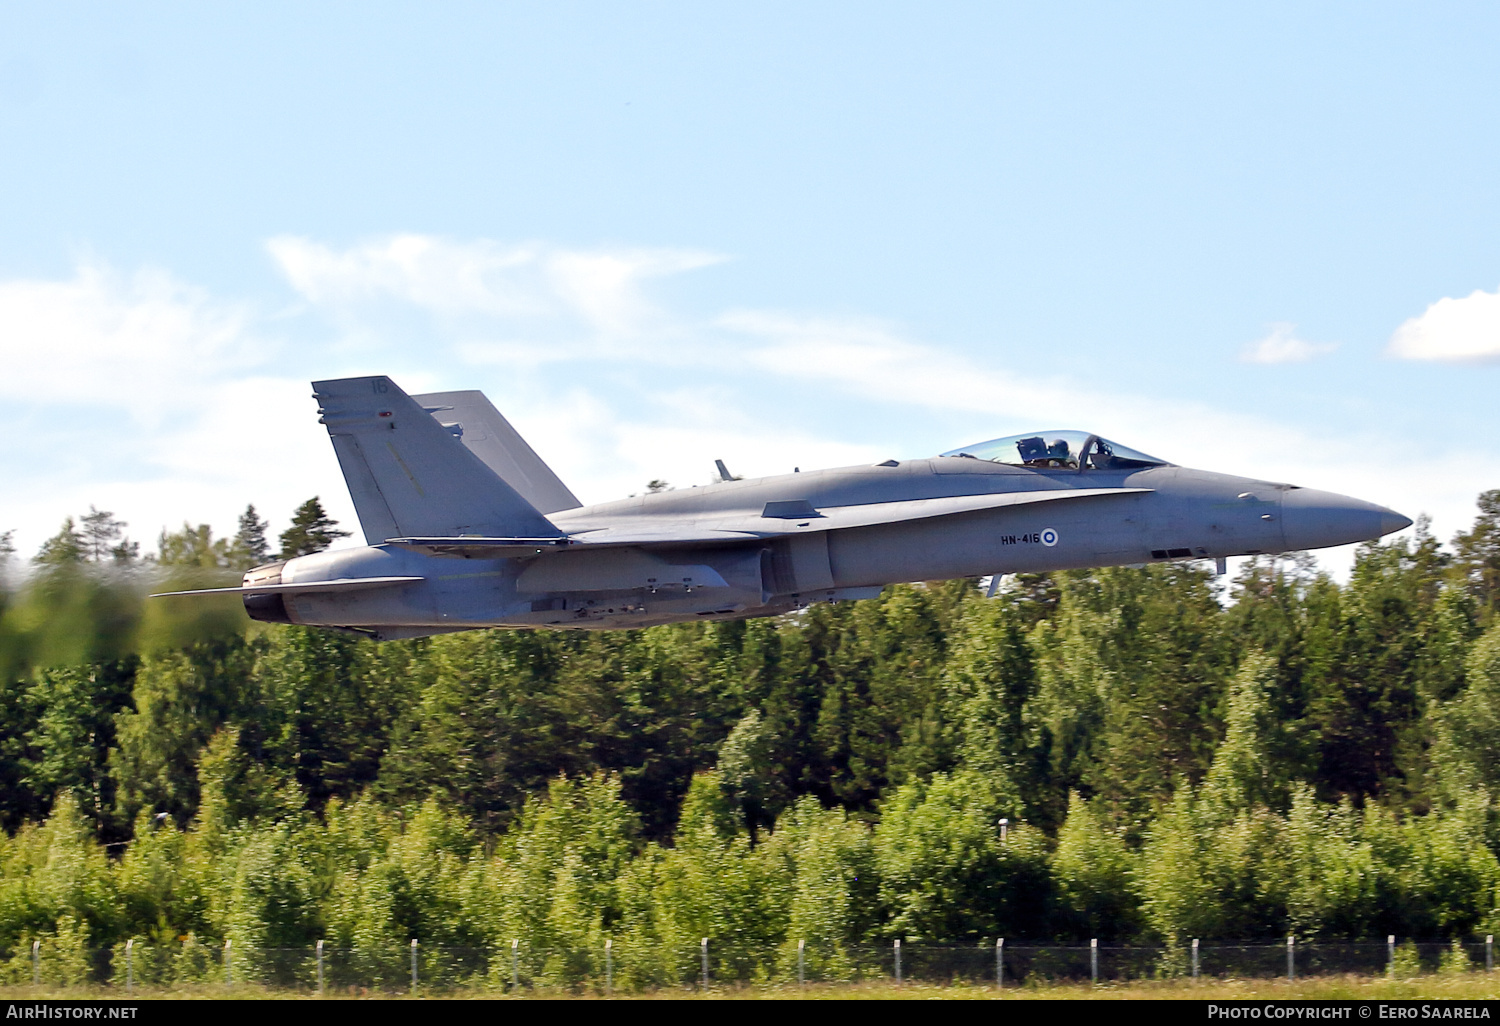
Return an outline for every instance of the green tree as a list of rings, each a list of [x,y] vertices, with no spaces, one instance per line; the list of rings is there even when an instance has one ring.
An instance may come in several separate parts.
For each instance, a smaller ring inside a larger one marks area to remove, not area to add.
[[[942,682],[945,723],[955,736],[952,746],[961,766],[978,774],[1002,792],[1020,794],[1028,821],[1050,826],[1057,811],[1045,785],[1048,738],[1044,731],[1031,731],[1026,721],[1027,706],[1036,692],[1035,659],[1028,636],[1031,625],[1026,601],[1011,592],[989,601],[969,601],[950,635],[950,652]]]
[[[237,532],[228,549],[228,561],[232,568],[241,571],[269,562],[271,557],[267,536],[268,522],[259,517],[254,505],[250,503],[239,517]]]
[[[123,536],[125,522],[115,518],[112,512],[99,510],[91,504],[89,512],[76,520],[70,516],[65,519],[59,533],[46,541],[33,559],[35,563],[45,566],[62,566],[84,563],[103,564],[107,562],[127,564],[135,560],[139,552],[139,545]]]
[[[585,723],[571,721],[557,682],[563,650],[592,643],[590,639],[531,632],[462,633],[433,640],[413,678],[427,685],[396,704],[388,748],[380,763],[377,792],[402,804],[438,794],[488,831],[497,831],[509,823],[525,804],[527,795],[547,786],[547,781],[559,773],[587,774],[590,761],[577,743]],[[299,694],[303,686],[297,669],[289,667],[285,686]],[[327,642],[313,631],[298,647],[327,646]],[[343,674],[333,670],[324,680],[337,682]],[[298,750],[293,737],[285,750],[289,756]]]
[[[1287,827],[1288,866],[1290,874],[1288,897],[1288,926],[1297,936],[1309,938],[1363,938],[1375,934],[1381,922],[1382,896],[1391,890],[1393,882],[1365,835],[1362,818],[1347,797],[1336,805],[1319,802],[1313,789],[1306,784],[1294,788]]]
[[[1145,843],[1138,854],[1134,877],[1142,897],[1142,913],[1153,931],[1173,947],[1180,947],[1192,938],[1247,938],[1283,935],[1286,924],[1287,865],[1282,854],[1284,821],[1259,808],[1232,813],[1199,799],[1193,787],[1183,784],[1150,823]]]
[[[778,791],[772,763],[774,738],[758,710],[752,709],[735,726],[719,749],[718,772],[723,788],[739,809],[741,821],[753,843],[762,824],[768,825],[767,806],[784,798]]]
[[[1316,782],[1325,799],[1347,794],[1358,800],[1395,791],[1404,797],[1419,798],[1424,790],[1428,723],[1423,684],[1424,653],[1444,579],[1444,557],[1434,539],[1420,527],[1414,543],[1400,538],[1388,544],[1371,543],[1359,548],[1350,582],[1339,598],[1336,629],[1318,639],[1318,650],[1309,652],[1306,674],[1308,702],[1305,729],[1317,738]]]
[[[34,788],[33,768],[39,755],[34,745],[40,711],[35,704],[30,681],[9,675],[0,678],[0,828],[12,833],[25,821],[42,819],[50,802],[51,794]]]
[[[349,536],[350,532],[337,529],[338,522],[328,517],[317,496],[305,501],[294,513],[291,524],[280,536],[280,559],[288,559],[325,550],[337,539]]]
[[[115,715],[117,747],[110,755],[111,770],[118,787],[118,802],[122,816],[128,823],[143,809],[170,813],[178,823],[186,823],[196,812],[199,796],[198,763],[200,754],[218,728],[231,720],[246,720],[257,702],[250,676],[257,646],[240,639],[223,639],[145,655],[136,672],[131,707]]]
[[[874,836],[875,865],[880,878],[880,898],[888,913],[882,932],[931,944],[969,944],[984,938],[1045,935],[1052,890],[1045,839],[1039,831],[1014,822],[1017,802],[1004,800],[971,774],[937,773],[927,781],[903,784],[882,804],[881,819]],[[1006,843],[1001,842],[998,820],[1003,816],[1011,820]]]
[[[291,818],[304,809],[304,797],[285,771],[253,759],[242,745],[241,729],[227,725],[215,732],[197,758],[197,773],[200,797],[195,826],[200,835],[222,841],[228,838],[230,831],[240,824],[261,821],[266,824]]]
[[[1436,711],[1436,745],[1433,762],[1440,767],[1445,787],[1453,794],[1475,786],[1484,788],[1492,795],[1500,796],[1500,625],[1491,628],[1471,647],[1467,664],[1466,685],[1460,693]]]
[[[79,518],[85,558],[94,563],[102,563],[109,559],[117,563],[129,563],[138,556],[139,545],[124,537],[125,522],[114,517],[113,513],[99,510],[91,504],[89,513]]]
[[[420,707],[419,687],[427,678],[415,654],[424,648],[423,643],[395,642],[376,646],[333,632],[297,627],[277,631],[258,646],[254,672],[255,705],[239,720],[247,748],[280,771],[290,774],[316,811],[334,797],[352,799],[378,778],[396,720]],[[435,787],[413,792],[416,802],[433,794]]]
[[[1061,594],[1056,617],[1039,621],[1030,638],[1037,666],[1037,690],[1025,713],[1030,729],[1048,751],[1049,822],[1061,821],[1069,789],[1079,789],[1085,796],[1102,795],[1135,839],[1154,806],[1169,797],[1179,777],[1196,783],[1206,773],[1219,735],[1215,717],[1230,668],[1230,646],[1210,574],[1192,565],[1174,564],[1139,569],[1109,568],[1056,575]]]
[[[878,930],[878,886],[872,831],[843,809],[824,809],[811,795],[804,795],[782,816],[766,846],[769,854],[782,853],[793,869],[783,964],[789,968],[796,963],[796,941],[804,941],[806,966],[814,978],[835,979],[853,975],[855,948]]]
[[[949,633],[965,602],[979,599],[972,580],[890,587],[877,599],[847,604],[820,605],[808,610],[783,643],[782,694],[769,696],[763,708],[774,718],[778,712],[788,721],[778,732],[790,742],[806,744],[800,758],[810,761],[796,772],[809,782],[791,790],[792,794],[804,791],[813,780],[820,799],[837,801],[849,808],[872,810],[888,786],[954,767],[953,734],[945,722],[941,683]],[[794,652],[800,667],[785,658]]]
[[[51,538],[45,541],[33,560],[36,564],[55,567],[81,563],[88,557],[85,537],[78,527],[73,517],[69,516],[65,519],[59,532]]]
[[[650,845],[619,878],[622,947],[645,956],[631,959],[628,968],[634,981],[677,984],[692,980],[697,970],[698,941],[705,936],[716,940],[711,956],[727,973],[766,975],[773,970],[777,950],[786,936],[791,873],[786,857],[764,845],[753,848],[744,832],[728,828],[723,785],[712,772],[695,776],[683,805],[679,827],[670,849]]]
[[[1287,748],[1272,710],[1271,700],[1276,668],[1274,661],[1260,653],[1251,653],[1245,659],[1230,686],[1225,738],[1216,751],[1204,784],[1203,799],[1230,813],[1262,806],[1284,809],[1289,799],[1287,767],[1277,755]]]
[[[549,782],[545,792],[529,801],[518,821],[498,841],[490,870],[498,893],[492,894],[479,929],[496,941],[525,935],[533,946],[546,949],[600,950],[604,936],[619,928],[623,913],[618,881],[636,851],[639,821],[621,795],[618,776],[597,774],[584,778],[557,778]],[[566,966],[554,966],[556,972],[570,972]]]
[[[1455,555],[1454,566],[1466,585],[1476,597],[1491,617],[1500,605],[1500,488],[1481,493],[1477,501],[1480,512],[1472,528],[1466,532],[1460,532],[1453,540]]]
[[[223,539],[214,539],[210,525],[200,524],[195,528],[184,522],[181,531],[168,533],[164,529],[159,536],[157,562],[163,566],[214,569],[222,569],[230,566],[229,543]]]
[[[1131,857],[1120,832],[1107,821],[1101,803],[1085,801],[1074,791],[1070,796],[1068,815],[1059,832],[1052,867],[1057,889],[1057,905],[1053,933],[1080,941],[1095,938],[1113,941],[1130,940],[1142,925],[1132,873]]]
[[[108,770],[109,753],[115,743],[115,716],[129,705],[137,660],[131,658],[108,663],[37,670],[26,699],[39,713],[27,739],[34,758],[27,760],[24,786],[46,803],[59,792],[70,791],[99,831],[122,837],[113,828],[115,783]]]

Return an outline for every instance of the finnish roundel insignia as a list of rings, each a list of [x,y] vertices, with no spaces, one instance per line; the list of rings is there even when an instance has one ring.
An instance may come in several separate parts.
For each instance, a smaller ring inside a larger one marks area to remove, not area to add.
[[[1055,529],[1047,528],[1040,533],[1040,539],[1043,545],[1049,547],[1055,546],[1058,542],[1059,538],[1058,533]]]

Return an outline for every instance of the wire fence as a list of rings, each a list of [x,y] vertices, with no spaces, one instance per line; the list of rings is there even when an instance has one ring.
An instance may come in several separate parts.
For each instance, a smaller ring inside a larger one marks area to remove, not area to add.
[[[188,987],[260,988],[311,993],[412,993],[469,989],[497,993],[563,990],[604,994],[666,989],[695,990],[762,984],[782,985],[886,981],[1014,987],[1069,982],[1099,983],[1166,978],[1297,978],[1343,974],[1400,976],[1494,971],[1494,939],[1432,943],[1386,941],[1250,943],[1194,942],[1174,947],[998,943],[965,948],[913,945],[828,947],[796,941],[772,947],[720,944],[706,938],[695,944],[617,944],[610,940],[589,948],[533,946],[519,940],[498,948],[425,946],[416,941],[398,948],[243,948],[190,941],[163,945],[125,943],[106,949],[87,949],[46,941],[0,954],[0,983],[13,986],[89,986],[130,993]]]

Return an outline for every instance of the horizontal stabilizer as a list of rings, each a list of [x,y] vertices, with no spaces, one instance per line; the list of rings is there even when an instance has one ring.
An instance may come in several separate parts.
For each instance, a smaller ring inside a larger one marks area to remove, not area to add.
[[[150,598],[218,594],[238,594],[242,595],[284,593],[346,592],[408,584],[424,581],[424,577],[406,576],[354,578],[298,583],[257,585],[238,587],[193,590],[152,594]]]

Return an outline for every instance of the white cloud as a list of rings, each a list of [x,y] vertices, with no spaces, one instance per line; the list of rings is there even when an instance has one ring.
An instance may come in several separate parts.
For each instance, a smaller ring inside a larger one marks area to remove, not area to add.
[[[0,396],[10,402],[103,406],[152,423],[206,400],[196,386],[204,377],[247,370],[266,358],[266,343],[250,336],[248,311],[239,305],[219,302],[163,271],[147,269],[125,277],[96,262],[84,262],[69,281],[24,279],[0,282],[0,361],[7,370],[0,377]]]
[[[870,319],[801,317],[780,313],[741,310],[722,315],[714,324],[741,337],[731,351],[748,366],[784,377],[821,381],[873,399],[902,404],[971,411],[994,417],[1055,417],[1059,408],[1078,405],[1079,389],[1041,374],[1029,378],[974,364],[969,359],[902,338],[897,327]]]
[[[150,548],[159,530],[189,519],[230,531],[246,502],[255,502],[266,515],[283,518],[327,481],[332,459],[302,431],[314,414],[306,382],[264,372],[282,356],[281,347],[258,331],[253,312],[246,305],[220,300],[156,268],[122,275],[101,262],[88,260],[66,279],[14,279],[0,284],[0,433],[9,442],[0,448],[0,530],[16,529],[18,550],[27,556],[65,517],[97,504],[129,521],[129,533]],[[353,517],[341,490],[324,496],[339,518]]]
[[[1430,305],[1424,313],[1403,323],[1392,336],[1387,350],[1391,355],[1404,359],[1461,362],[1491,361],[1500,359],[1500,289],[1495,292],[1476,291],[1464,298],[1445,297]]]
[[[1267,364],[1275,364],[1305,362],[1317,356],[1332,352],[1338,348],[1338,343],[1319,343],[1309,342],[1295,337],[1295,324],[1281,322],[1272,325],[1270,333],[1263,338],[1246,346],[1240,356],[1241,362]]]
[[[471,341],[468,345],[473,360],[545,359],[556,354],[555,340],[559,332],[600,344],[662,330],[669,320],[641,291],[645,281],[711,265],[724,258],[698,250],[654,248],[570,250],[535,243],[507,246],[484,240],[466,243],[408,233],[373,241],[339,252],[304,238],[285,236],[271,239],[266,246],[293,287],[311,302],[344,312],[373,300],[391,299],[406,302],[445,319],[487,318],[504,322],[513,329],[531,327],[534,340],[514,339],[499,342]]]

